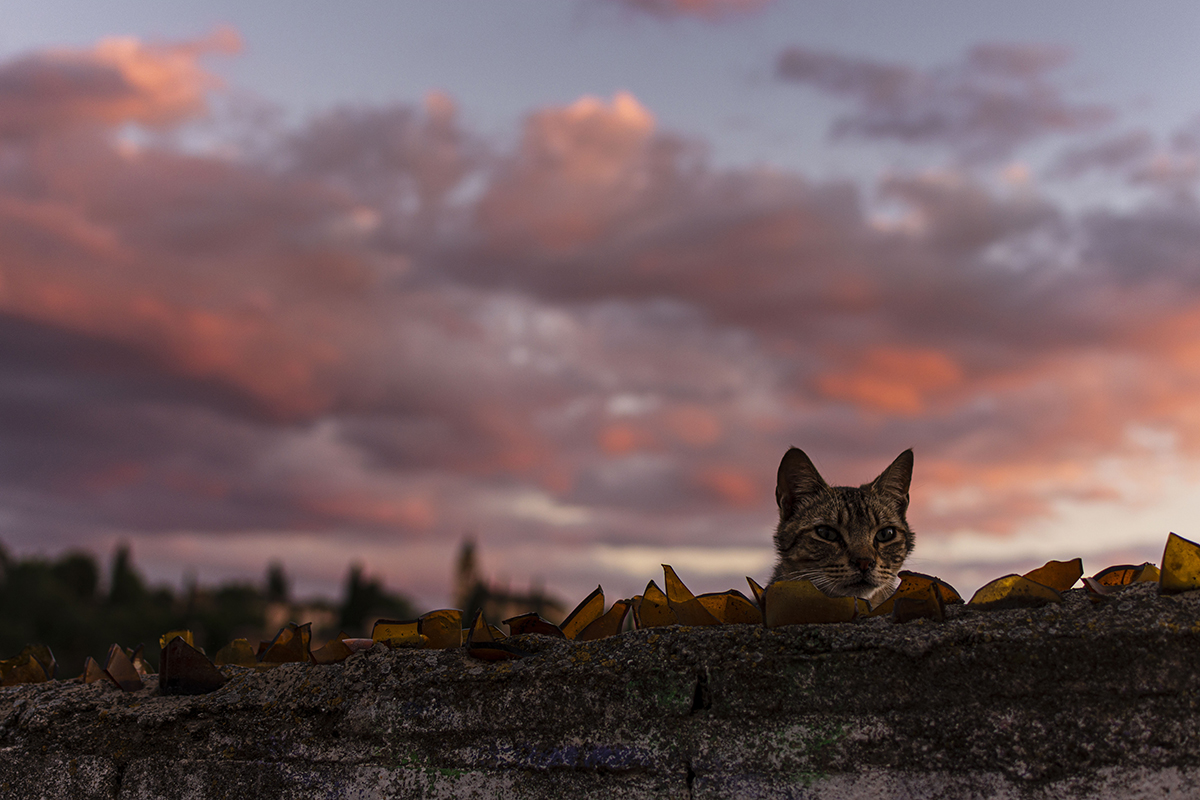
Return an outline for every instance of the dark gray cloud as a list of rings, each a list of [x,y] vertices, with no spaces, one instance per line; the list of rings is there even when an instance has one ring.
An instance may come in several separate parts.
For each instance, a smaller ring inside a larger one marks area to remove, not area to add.
[[[780,80],[805,85],[852,102],[854,110],[836,120],[831,129],[832,136],[895,140],[912,144],[947,145],[971,159],[1007,158],[1019,144],[1050,133],[1073,133],[1093,129],[1113,119],[1113,110],[1100,105],[1071,102],[1047,76],[1068,62],[1068,51],[1056,46],[994,43],[974,46],[961,62],[925,70],[796,46],[784,50],[776,59],[775,72]]]

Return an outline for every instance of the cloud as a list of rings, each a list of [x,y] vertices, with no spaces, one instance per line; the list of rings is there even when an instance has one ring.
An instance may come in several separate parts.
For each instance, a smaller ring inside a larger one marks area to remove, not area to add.
[[[663,20],[690,17],[713,21],[723,20],[756,12],[770,4],[773,0],[610,0],[638,13],[643,13]]]
[[[1151,494],[1164,469],[1183,475],[1200,453],[1196,340],[1200,333],[1200,213],[1185,193],[1159,194],[1142,205],[1068,212],[1032,181],[1000,186],[968,167],[894,171],[868,183],[814,180],[791,171],[713,167],[702,144],[662,128],[652,111],[628,93],[534,110],[509,148],[486,140],[463,123],[454,101],[435,92],[422,105],[334,108],[246,153],[184,150],[166,136],[130,150],[113,136],[126,122],[185,126],[202,114],[215,83],[198,62],[208,45],[124,46],[139,59],[164,59],[187,92],[122,88],[142,104],[121,105],[69,83],[71,102],[35,92],[0,145],[0,503],[5,539],[20,548],[133,536],[161,569],[222,542],[248,558],[294,541],[311,580],[333,580],[337,552],[367,553],[433,598],[452,542],[472,531],[510,576],[540,575],[568,595],[601,577],[640,590],[630,571],[673,552],[715,583],[768,555],[775,467],[789,444],[805,447],[831,482],[861,484],[910,445],[918,451],[912,517],[936,559],[960,559],[946,538],[1021,536],[1063,513],[1063,504],[1127,504]],[[821,81],[873,104],[911,92],[934,108],[953,89],[983,109],[976,78],[1037,95],[1060,54],[993,47],[942,74],[848,61]],[[1018,133],[951,114],[930,138],[1004,150],[1056,126],[1034,106]],[[59,80],[60,57],[40,53],[0,67],[36,87]],[[1145,155],[1094,154],[1086,169],[1132,170]],[[72,57],[100,64],[99,47]]]
[[[836,138],[891,139],[910,144],[948,145],[971,159],[1004,159],[1020,144],[1051,133],[1077,133],[1098,127],[1113,119],[1113,112],[1104,106],[1072,103],[1048,78],[1048,74],[1068,63],[1069,53],[1057,46],[993,43],[974,46],[959,63],[925,70],[796,46],[785,49],[776,59],[775,73],[780,80],[808,86],[855,104],[854,110],[835,121],[830,132]]]
[[[58,49],[32,54],[5,64],[0,70],[0,138],[23,137],[85,125],[113,125],[130,121],[149,126],[171,126],[204,110],[206,93],[217,84],[213,77],[198,65],[198,57],[209,52],[230,53],[240,50],[240,40],[232,29],[220,29],[207,38],[175,44],[148,45],[130,37],[105,39],[89,50]]]

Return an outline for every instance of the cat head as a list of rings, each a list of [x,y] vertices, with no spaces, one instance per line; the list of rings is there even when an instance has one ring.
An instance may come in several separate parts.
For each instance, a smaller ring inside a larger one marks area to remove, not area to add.
[[[906,520],[913,460],[912,450],[903,451],[875,480],[859,487],[829,486],[803,451],[792,447],[784,456],[779,467],[776,494],[781,519],[774,538],[779,559],[771,580],[808,579],[828,595],[861,597],[877,603],[891,594],[899,583],[898,574],[915,541]]]

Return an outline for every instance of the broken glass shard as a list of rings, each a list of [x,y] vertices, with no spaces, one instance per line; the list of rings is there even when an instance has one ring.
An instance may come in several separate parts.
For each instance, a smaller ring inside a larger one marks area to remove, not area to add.
[[[106,660],[104,671],[115,684],[124,691],[140,691],[143,687],[143,683],[125,651],[117,644],[112,644],[109,649]]]
[[[216,666],[227,665],[233,665],[245,667],[254,667],[258,665],[258,660],[254,649],[246,638],[238,638],[219,650],[215,655],[213,660]]]
[[[1175,593],[1200,589],[1200,545],[1170,532],[1164,551],[1159,586],[1162,593]]]
[[[565,638],[562,630],[556,625],[544,619],[537,612],[528,612],[503,621],[509,628],[509,633],[513,636],[523,634],[539,634],[559,638]]]
[[[1022,608],[1039,607],[1048,603],[1062,603],[1061,594],[1052,588],[1028,579],[1023,576],[1014,574],[999,578],[980,588],[973,596],[969,605],[984,610],[998,610],[1012,608]]]
[[[679,578],[671,566],[663,564],[665,591],[670,608],[674,611],[677,621],[682,625],[714,625],[719,624],[719,620],[705,608]]]
[[[465,647],[469,656],[489,661],[509,660],[524,657],[531,654],[497,639],[497,629],[487,624],[484,619],[482,611],[478,611],[473,621],[466,638]]]
[[[312,658],[315,663],[322,664],[328,664],[339,663],[349,657],[353,652],[343,641],[347,637],[344,631],[321,647],[312,651]]]
[[[829,597],[808,580],[791,581],[775,581],[766,588],[764,595],[765,608],[763,613],[765,626],[772,628],[783,625],[846,622],[851,621],[857,613],[856,597]]]
[[[381,642],[392,648],[424,648],[429,638],[421,634],[419,630],[419,623],[416,619],[408,621],[381,619],[376,621],[372,631],[372,641]]]
[[[647,586],[639,602],[635,603],[635,623],[639,629],[677,624],[675,612],[669,606],[667,597],[652,580]]]
[[[1140,565],[1115,565],[1105,569],[1093,576],[1096,581],[1107,587],[1122,586],[1140,582],[1156,582],[1160,580],[1160,572],[1156,565],[1146,562]]]
[[[605,602],[602,589],[599,585],[596,590],[589,594],[567,617],[559,627],[567,639],[575,639],[580,632],[602,615]]]
[[[260,663],[281,663],[306,662],[310,660],[311,622],[300,625],[289,621],[279,632],[259,658]]]
[[[1060,592],[1068,591],[1083,576],[1083,564],[1081,558],[1076,558],[1069,561],[1061,561],[1051,560],[1041,567],[1024,574],[1026,578]]]
[[[193,633],[189,630],[175,630],[166,633],[160,637],[160,649],[165,649],[170,640],[176,637],[183,638],[186,643],[190,646],[195,646]]]
[[[944,604],[939,584],[930,582],[921,594],[894,598],[892,620],[897,623],[902,623],[917,619],[930,619],[938,621],[943,621],[945,617]]]
[[[735,590],[730,590],[722,593],[709,593],[701,595],[696,598],[703,607],[723,624],[762,624],[762,615],[758,607],[741,593]]]
[[[589,641],[616,635],[620,632],[630,606],[630,600],[619,600],[604,614],[590,624],[576,635],[575,641]]]
[[[761,610],[763,602],[764,590],[753,578],[746,576],[746,580],[748,583],[753,595],[754,601],[759,607]]]
[[[207,693],[220,688],[226,679],[207,657],[197,649],[188,644],[183,637],[176,636],[170,639],[163,651],[160,663],[160,691],[166,695],[191,695]]]
[[[418,618],[418,632],[427,638],[426,647],[432,649],[439,649],[456,648],[462,646],[462,611],[457,609],[442,609],[429,612]]]
[[[84,669],[81,678],[84,683],[92,683],[103,680],[109,680],[104,670],[94,658],[87,656],[85,660]]]

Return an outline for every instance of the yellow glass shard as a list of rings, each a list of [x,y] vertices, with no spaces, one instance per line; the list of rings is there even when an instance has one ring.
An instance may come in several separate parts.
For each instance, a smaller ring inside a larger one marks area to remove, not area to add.
[[[1159,583],[1160,592],[1167,594],[1200,589],[1200,545],[1170,532],[1167,541],[1162,560],[1162,566]]]
[[[677,621],[682,625],[713,625],[720,624],[719,620],[704,607],[678,577],[673,568],[668,565],[662,565],[664,573],[665,590],[669,606],[675,613]]]
[[[616,635],[620,632],[630,606],[630,600],[618,600],[607,612],[591,623],[574,637],[576,641],[589,641]]]
[[[458,609],[443,609],[429,612],[418,618],[418,632],[428,639],[426,647],[432,649],[443,649],[460,647],[462,643],[462,611]]]
[[[999,578],[983,586],[973,595],[969,604],[981,609],[990,610],[1037,607],[1050,603],[1062,603],[1061,593],[1049,587],[1019,575],[1014,574]]]
[[[166,633],[160,637],[160,648],[165,649],[168,643],[175,638],[181,638],[190,646],[195,647],[193,633],[189,630],[175,630]]]
[[[493,627],[486,623],[481,609],[476,614],[466,638],[466,645],[469,647],[474,644],[483,643],[495,643],[496,639],[493,633]]]
[[[657,586],[654,581],[650,581],[645,590],[640,601],[635,607],[635,621],[639,629],[677,624],[677,619],[675,613],[669,605],[667,597]]]
[[[89,656],[85,659],[84,670],[81,678],[84,683],[93,683],[100,680],[107,680],[108,678],[103,669],[95,659]]]
[[[698,596],[697,601],[716,618],[723,624],[762,624],[762,614],[758,607],[741,593],[733,590],[721,593],[709,593]]]
[[[1076,558],[1069,561],[1060,561],[1052,560],[1040,567],[1024,574],[1025,578],[1049,587],[1059,592],[1070,590],[1083,575],[1083,564],[1081,558]]]
[[[862,615],[872,617],[894,614],[896,601],[905,598],[923,600],[930,595],[932,587],[937,587],[944,611],[944,604],[963,603],[962,598],[950,585],[936,577],[909,571],[900,571],[901,582],[894,593],[878,605],[872,608]]]
[[[579,633],[603,614],[605,601],[602,589],[600,586],[584,599],[568,616],[559,627],[567,639],[575,639]]]
[[[392,648],[424,648],[429,638],[419,633],[419,624],[418,620],[406,621],[382,619],[376,621],[372,631],[372,641],[381,642]]]
[[[1147,562],[1139,567],[1133,578],[1133,582],[1159,582],[1161,579],[1161,573],[1157,566],[1151,563]]]
[[[857,613],[856,597],[829,597],[808,580],[792,581],[775,581],[766,588],[764,596],[765,605],[764,620],[766,626],[771,628],[783,625],[846,622],[851,621]]]
[[[226,665],[235,665],[245,667],[255,667],[258,662],[254,649],[244,637],[234,640],[219,650],[215,655],[213,660],[215,665],[219,666]]]
[[[109,649],[104,669],[105,673],[111,678],[114,683],[124,691],[137,691],[143,689],[143,684],[127,654],[118,644],[112,644]]]

